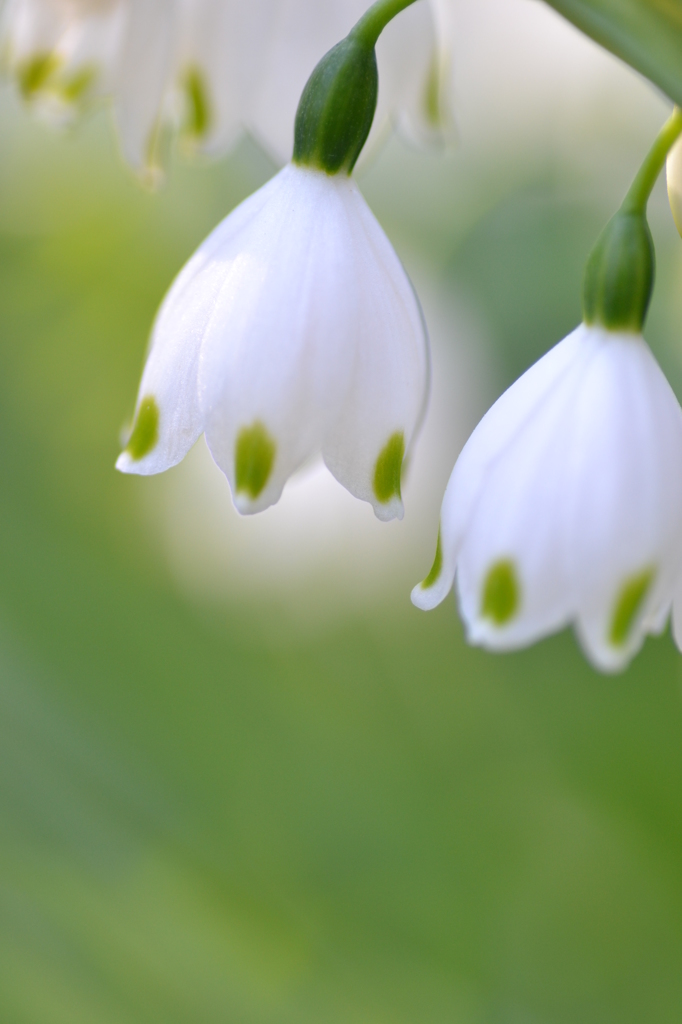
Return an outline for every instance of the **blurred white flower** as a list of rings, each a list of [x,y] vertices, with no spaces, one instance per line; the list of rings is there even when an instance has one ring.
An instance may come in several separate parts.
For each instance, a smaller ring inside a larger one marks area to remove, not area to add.
[[[39,103],[48,113],[65,118],[72,116],[84,99],[96,90],[113,86],[112,70],[120,45],[125,19],[124,5],[118,0],[7,0],[2,9],[0,42],[3,63],[14,75],[24,98]]]
[[[278,161],[290,158],[294,115],[303,86],[319,58],[350,30],[369,4],[365,0],[171,0],[6,0],[0,34],[0,47],[5,67],[13,74],[24,97],[59,121],[71,117],[90,97],[112,96],[124,154],[136,170],[152,176],[158,173],[158,143],[163,124],[174,122],[193,146],[211,154],[229,146],[243,128],[252,132]],[[436,131],[446,89],[442,47],[435,46],[432,16],[428,4],[418,4],[404,12],[384,33],[377,48],[382,84],[374,135],[382,134],[390,117],[398,119],[413,135]]]
[[[609,672],[623,668],[640,647],[646,633],[661,631],[669,614],[682,559],[682,409],[642,336],[581,325],[515,382],[486,414],[465,446],[455,466],[444,497],[436,559],[430,575],[412,591],[415,605],[428,610],[442,601],[452,587],[456,572],[460,608],[471,642],[502,651],[524,646],[573,622],[585,652],[597,667]]]
[[[417,297],[394,251],[350,176],[290,164],[236,209],[208,237],[175,281],[158,315],[140,388],[133,433],[116,466],[127,473],[159,473],[180,461],[203,431],[213,457],[230,481],[235,502],[240,512],[258,512],[277,501],[289,474],[320,448],[332,474],[355,496],[371,502],[379,519],[401,518],[400,472],[423,413],[428,383],[428,349]]]
[[[667,184],[670,205],[674,220],[680,234],[682,235],[682,138],[672,148],[668,154],[666,166]]]

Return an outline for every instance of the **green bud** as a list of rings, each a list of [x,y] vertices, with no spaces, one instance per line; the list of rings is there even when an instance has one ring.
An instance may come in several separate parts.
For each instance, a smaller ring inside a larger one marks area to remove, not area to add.
[[[342,172],[350,174],[370,131],[376,107],[378,92],[378,74],[374,46],[352,33],[329,51],[316,66],[305,87],[297,109],[293,161],[300,165],[318,168],[330,174]]]
[[[610,330],[641,333],[654,285],[655,255],[652,237],[644,212],[623,208],[613,217],[599,237],[588,258],[583,282],[583,313],[585,323],[603,326]]]

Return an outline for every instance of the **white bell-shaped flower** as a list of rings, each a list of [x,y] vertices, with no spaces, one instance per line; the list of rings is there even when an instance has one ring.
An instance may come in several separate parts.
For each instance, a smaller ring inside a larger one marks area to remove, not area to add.
[[[330,470],[351,493],[371,503],[379,519],[401,518],[400,471],[423,414],[428,384],[428,349],[421,312],[411,284],[392,247],[350,176],[291,164],[232,212],[208,237],[177,278],[159,312],[139,392],[134,430],[116,466],[127,473],[160,473],[181,460],[203,431],[215,460],[228,477],[237,507],[243,512],[257,512],[277,501],[287,478],[306,459],[320,449]]]
[[[586,654],[599,669],[613,671],[623,668],[640,647],[646,633],[660,631],[665,625],[682,565],[682,409],[646,343],[639,334],[582,325],[535,364],[501,396],[478,425],[459,456],[444,495],[436,560],[429,576],[413,590],[412,600],[419,608],[431,609],[444,599],[456,578],[460,609],[470,641],[497,650],[518,649],[573,622]]]

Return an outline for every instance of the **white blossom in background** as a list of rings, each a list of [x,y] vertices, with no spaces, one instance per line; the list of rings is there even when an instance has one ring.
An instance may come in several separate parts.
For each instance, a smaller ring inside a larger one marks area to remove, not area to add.
[[[421,313],[414,291],[392,247],[350,176],[290,164],[236,209],[209,236],[176,279],[158,315],[139,392],[133,434],[117,465],[121,471],[143,474],[162,472],[180,461],[203,432],[214,459],[229,479],[236,507],[243,513],[257,512],[276,502],[289,475],[320,449],[330,471],[355,496],[371,503],[379,519],[402,518],[401,469],[423,415],[428,385],[428,349]]]
[[[667,159],[666,168],[668,195],[672,214],[679,232],[682,236],[682,140],[678,140],[671,150]]]
[[[443,500],[437,556],[430,575],[413,590],[412,601],[423,610],[435,607],[449,593],[456,575],[460,610],[471,642],[499,650],[518,649],[573,622],[585,653],[598,668],[609,671],[621,670],[638,650],[646,633],[659,632],[667,621],[682,563],[682,409],[642,336],[582,325],[544,356],[504,393],[477,426],[455,465]]]
[[[121,46],[126,17],[124,5],[117,0],[7,0],[2,8],[0,48],[4,69],[11,71],[24,98],[37,103],[49,114],[60,120],[71,118],[87,96],[114,88],[113,71]]]
[[[152,176],[158,172],[158,143],[164,125],[174,123],[195,147],[212,154],[227,149],[246,128],[282,163],[290,157],[294,118],[298,100],[309,74],[325,52],[341,40],[370,4],[365,0],[189,0],[6,0],[3,10],[0,45],[4,66],[14,76],[25,99],[61,120],[74,116],[89,100],[106,95],[113,100],[124,156],[138,171]],[[379,106],[372,134],[381,135],[391,117],[397,120],[413,135],[435,134],[445,117],[447,85],[443,47],[435,44],[432,11],[426,2],[408,9],[387,28],[377,47],[381,79]]]

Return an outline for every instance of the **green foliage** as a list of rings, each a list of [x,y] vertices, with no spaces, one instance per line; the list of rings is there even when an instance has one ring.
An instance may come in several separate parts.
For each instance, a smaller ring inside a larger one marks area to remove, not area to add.
[[[647,77],[677,104],[682,106],[682,4],[677,0],[546,0],[549,4],[590,37]]]

